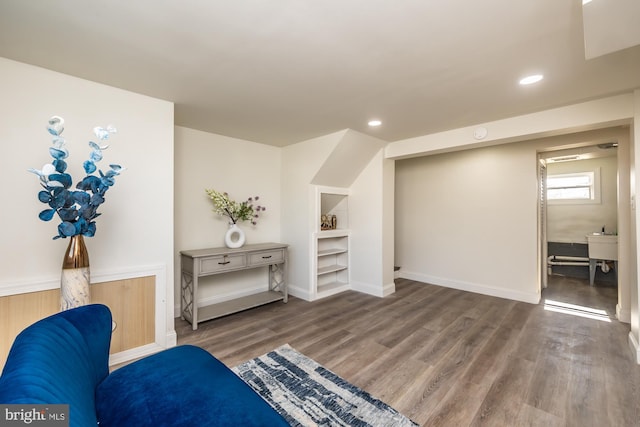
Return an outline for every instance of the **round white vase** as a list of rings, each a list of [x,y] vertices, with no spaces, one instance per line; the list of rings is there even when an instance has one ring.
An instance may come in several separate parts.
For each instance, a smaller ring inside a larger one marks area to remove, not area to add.
[[[243,230],[236,224],[232,223],[227,231],[225,235],[225,243],[228,248],[239,248],[243,246],[245,242],[245,235]]]

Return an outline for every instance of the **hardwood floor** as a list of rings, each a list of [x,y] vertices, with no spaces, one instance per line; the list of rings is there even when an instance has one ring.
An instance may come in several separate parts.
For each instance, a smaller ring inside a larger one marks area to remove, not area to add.
[[[616,288],[600,284],[590,288],[587,282],[553,276],[540,304],[534,305],[481,295],[400,279],[396,281],[396,293],[384,299],[355,292],[348,292],[311,303],[291,297],[288,304],[277,303],[203,323],[195,333],[187,322],[176,319],[178,343],[200,345],[231,367],[286,343],[425,426],[640,426],[640,367],[634,363],[627,341],[629,326],[615,320]],[[565,303],[589,308],[582,311]]]

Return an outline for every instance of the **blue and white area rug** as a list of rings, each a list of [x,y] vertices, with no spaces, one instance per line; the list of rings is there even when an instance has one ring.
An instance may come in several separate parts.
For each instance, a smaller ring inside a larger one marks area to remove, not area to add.
[[[287,344],[264,355],[235,367],[233,371],[255,390],[259,394],[293,426],[346,426],[377,427],[388,426],[393,427],[416,426],[418,425],[383,402],[338,376],[311,359],[299,353]]]

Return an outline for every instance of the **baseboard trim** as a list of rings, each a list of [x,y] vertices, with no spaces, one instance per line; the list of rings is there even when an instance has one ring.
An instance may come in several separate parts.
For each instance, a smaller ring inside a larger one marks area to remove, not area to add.
[[[640,365],[640,346],[634,335],[632,331],[630,331],[628,335],[628,340],[632,353],[635,355],[636,363]]]
[[[381,287],[365,283],[352,281],[350,284],[352,290],[374,296],[379,297],[384,297],[393,294],[395,291],[395,283],[386,284]]]
[[[109,366],[111,367],[122,364],[125,364],[161,351],[173,347],[177,346],[177,334],[174,330],[167,332],[164,342],[165,341],[166,346],[163,346],[157,342],[144,345],[109,355]]]
[[[166,341],[166,348],[176,347],[177,343],[177,334],[175,330],[174,330],[167,332]]]
[[[395,282],[393,282],[383,286],[383,292],[382,297],[385,297],[394,293],[395,293],[396,289],[395,288]]]
[[[121,364],[136,360],[149,355],[154,354],[165,349],[163,347],[155,343],[151,343],[146,345],[123,351],[118,353],[112,354],[109,357],[109,366],[112,366]]]
[[[616,303],[616,316],[619,321],[625,323],[630,323],[631,321],[631,315],[629,311],[627,310],[622,309],[620,305]]]
[[[399,272],[401,278],[412,280],[465,291],[491,296],[518,301],[534,304],[538,304],[541,298],[539,293],[531,294],[507,289],[490,287],[490,286],[474,283],[460,281],[433,276],[415,272],[406,271],[401,269]]]
[[[385,285],[381,288],[365,283],[351,281],[346,290],[351,290],[379,297],[385,297],[394,293],[395,293],[395,283],[390,283]],[[289,295],[308,301],[312,301],[332,295],[336,293],[344,292],[344,289],[337,290],[334,292],[325,292],[319,296],[311,294],[308,290],[297,287],[293,285],[289,285],[288,290]]]
[[[297,298],[304,299],[302,300],[308,301],[312,301],[312,297],[309,291],[305,289],[298,287],[294,285],[289,285],[287,289],[288,289],[288,294]]]

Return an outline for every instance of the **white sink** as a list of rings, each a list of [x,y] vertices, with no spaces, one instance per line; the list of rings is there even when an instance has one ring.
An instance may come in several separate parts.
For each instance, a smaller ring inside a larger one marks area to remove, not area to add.
[[[609,235],[597,233],[593,233],[586,236],[588,244],[588,248],[589,258],[603,260],[618,260],[618,252],[617,248],[618,242],[618,235]]]

